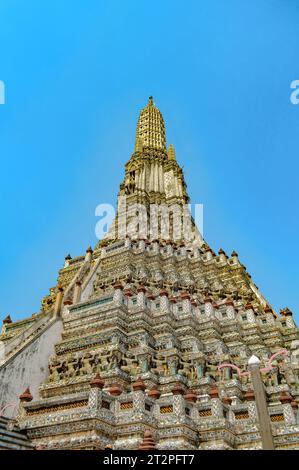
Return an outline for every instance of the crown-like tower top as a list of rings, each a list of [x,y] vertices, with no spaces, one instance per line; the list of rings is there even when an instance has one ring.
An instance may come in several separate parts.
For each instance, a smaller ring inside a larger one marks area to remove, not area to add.
[[[165,127],[163,117],[159,109],[155,106],[153,100],[152,95],[149,99],[147,106],[142,109],[139,116],[137,124],[136,135],[136,145],[135,150],[139,150],[141,148],[147,148],[156,149],[161,151],[166,152],[166,148]]]

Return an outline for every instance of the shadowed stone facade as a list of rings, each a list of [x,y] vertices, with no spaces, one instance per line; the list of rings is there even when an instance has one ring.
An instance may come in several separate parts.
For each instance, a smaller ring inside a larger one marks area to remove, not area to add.
[[[49,358],[49,350],[45,353],[48,370],[46,377],[40,375],[39,396],[27,394],[21,398],[15,420],[37,449],[103,449],[108,446],[117,449],[136,449],[154,446],[158,449],[260,449],[262,445],[256,406],[250,375],[246,375],[249,356],[253,354],[260,358],[275,449],[299,449],[298,397],[299,393],[299,336],[292,314],[286,307],[278,315],[261,294],[235,252],[228,256],[221,248],[216,255],[193,225],[194,239],[191,244],[180,240],[145,237],[122,237],[114,223],[109,231],[114,230],[114,237],[105,237],[93,250],[89,248],[84,255],[76,258],[66,257],[64,268],[60,270],[57,284],[43,300],[41,312],[20,322],[5,321],[0,339],[4,342],[6,355],[0,368],[0,376],[12,402],[19,400],[13,385],[13,363],[18,360],[26,365],[26,351],[38,335],[47,334],[47,324],[63,323],[60,338],[49,337],[54,349]],[[119,199],[125,196],[129,206],[138,203],[148,208],[153,203],[182,206],[189,200],[182,170],[177,162],[173,145],[167,151],[163,117],[150,98],[148,105],[141,111],[137,126],[135,151],[125,167],[125,176],[119,192]],[[27,382],[18,394],[31,384],[29,376]],[[236,366],[219,368],[224,363]],[[115,222],[122,216],[119,209]],[[2,407],[8,402],[4,395]],[[172,224],[170,234],[176,228]]]

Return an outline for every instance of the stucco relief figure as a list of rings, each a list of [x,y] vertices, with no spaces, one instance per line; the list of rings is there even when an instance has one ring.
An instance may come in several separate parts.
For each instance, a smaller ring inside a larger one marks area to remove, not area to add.
[[[122,353],[119,351],[112,351],[111,356],[107,358],[108,362],[108,370],[114,370],[120,367],[122,358]]]
[[[168,375],[168,369],[167,362],[165,357],[158,355],[160,356],[153,357],[153,359],[154,367],[151,369],[155,374],[164,376]]]
[[[178,370],[178,374],[179,373],[187,377],[188,376],[190,375],[190,370],[192,365],[192,361],[190,360],[184,360],[181,358],[179,362]]]
[[[212,363],[207,363],[206,365],[206,369],[205,376],[210,378],[216,380],[216,379],[218,375],[218,370],[217,365],[211,364]]]
[[[279,384],[278,383],[277,371],[278,370],[274,369],[267,374],[263,374],[263,378],[265,382],[268,386],[275,387]]]
[[[100,373],[105,372],[108,370],[109,364],[108,358],[110,357],[110,353],[109,353],[106,351],[102,351],[101,355],[99,357],[99,362],[97,366],[97,369]]]
[[[59,380],[60,376],[58,370],[61,366],[61,362],[56,360],[49,364],[49,374],[48,381],[51,382],[55,382]]]
[[[61,367],[58,369],[60,373],[59,375],[60,379],[64,379],[65,377],[65,375],[67,371],[67,362],[65,361],[63,361]]]
[[[205,362],[204,360],[195,360],[195,363],[194,363],[196,375],[198,380],[202,379],[204,376],[206,371]]]
[[[139,373],[140,373],[140,369],[138,360],[134,355],[130,355],[130,357],[126,356],[122,358],[120,365],[120,368],[125,372],[126,372],[130,375],[135,375]]]
[[[82,367],[80,371],[81,374],[91,374],[93,370],[91,363],[92,357],[93,356],[89,353],[88,353],[84,355],[82,359]]]
[[[250,380],[250,375],[242,375],[244,376],[240,375],[242,376],[238,376],[238,380],[240,381],[243,386],[247,386],[249,384]]]
[[[132,194],[134,193],[135,189],[135,171],[131,171],[126,177],[125,182],[125,192],[127,195]]]
[[[232,369],[229,367],[225,367],[221,369],[220,374],[220,380],[225,381],[231,380],[232,378]]]
[[[79,358],[77,357],[71,358],[73,359],[68,360],[67,365],[66,377],[70,378],[75,377],[79,366]]]
[[[92,367],[93,365],[93,373],[94,373],[98,372],[98,370],[100,363],[100,358],[98,353],[95,353],[94,356],[93,363]]]
[[[138,356],[138,360],[139,368],[142,374],[143,373],[147,373],[149,369],[149,361],[150,357],[146,355],[140,355],[142,356]]]
[[[170,375],[176,375],[178,370],[179,361],[177,357],[169,357],[167,360],[167,364],[169,371]]]

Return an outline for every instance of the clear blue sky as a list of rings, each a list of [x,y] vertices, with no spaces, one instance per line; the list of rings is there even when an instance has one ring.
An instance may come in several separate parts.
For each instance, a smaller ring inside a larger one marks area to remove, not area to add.
[[[276,309],[288,306],[298,316],[298,153],[299,107],[290,103],[290,83],[299,77],[299,2],[295,0],[246,0],[144,1],[9,0],[0,2],[0,79],[6,84],[6,104],[0,106],[1,204],[1,245],[0,318],[10,313],[14,320],[38,311],[41,299],[56,282],[57,273],[68,253],[74,256],[84,253],[89,244],[95,245],[96,204],[114,201],[123,175],[123,166],[132,153],[138,112],[146,104],[149,94],[153,96],[166,121],[168,143],[174,143],[179,163],[183,165],[192,203],[204,203],[204,236],[216,252],[221,247],[229,254],[234,248],[265,296]]]

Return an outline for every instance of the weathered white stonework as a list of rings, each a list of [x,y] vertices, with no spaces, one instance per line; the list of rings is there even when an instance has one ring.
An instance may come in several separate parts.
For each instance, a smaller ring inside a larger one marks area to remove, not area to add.
[[[28,339],[28,344],[24,338],[22,338],[15,353],[13,350],[11,355],[0,369],[0,404],[14,403],[18,404],[19,400],[20,390],[24,391],[29,385],[33,397],[37,399],[39,395],[38,392],[39,387],[46,379],[48,375],[48,368],[49,358],[54,352],[54,345],[61,339],[62,321],[59,319],[54,322],[52,318],[48,324],[47,322],[42,330],[36,331],[34,336]],[[10,417],[15,414],[15,408],[11,406],[6,411],[5,416]]]

